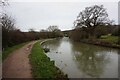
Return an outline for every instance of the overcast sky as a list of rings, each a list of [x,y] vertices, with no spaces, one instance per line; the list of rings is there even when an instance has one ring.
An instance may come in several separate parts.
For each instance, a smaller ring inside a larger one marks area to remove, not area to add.
[[[45,29],[51,25],[57,25],[62,30],[68,30],[72,29],[74,20],[75,20],[78,15],[80,11],[84,10],[85,7],[88,7],[92,5],[104,5],[104,9],[105,7],[108,13],[110,19],[115,20],[115,23],[118,23],[118,4],[117,0],[116,2],[55,2],[43,2],[29,1],[24,2],[24,1],[16,2],[17,1],[12,0],[9,4],[11,5],[9,6],[8,6],[6,10],[9,14],[10,15],[16,19],[16,26],[23,31],[27,31],[28,29],[32,28],[38,31],[42,30],[40,29]]]

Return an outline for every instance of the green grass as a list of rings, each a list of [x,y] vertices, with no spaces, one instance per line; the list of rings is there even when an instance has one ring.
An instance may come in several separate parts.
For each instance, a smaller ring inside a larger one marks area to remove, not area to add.
[[[40,45],[40,41],[38,41],[38,42],[34,44],[32,50],[31,49],[31,54],[29,55],[31,66],[32,64],[32,73],[34,78],[47,78],[51,79],[56,78],[58,77],[58,73],[60,77],[61,75],[62,79],[64,77],[63,73],[59,71],[59,69],[55,66],[54,61],[50,61],[50,58],[48,57],[47,56],[44,52]]]
[[[109,34],[107,35],[103,35],[99,38],[101,39],[99,40],[106,41],[113,43],[117,43],[118,41],[118,36],[113,36]]]
[[[8,55],[17,49],[21,48],[23,46],[29,42],[24,42],[26,43],[23,43],[16,45],[15,46],[6,48],[2,53],[2,60],[4,61],[6,59]]]

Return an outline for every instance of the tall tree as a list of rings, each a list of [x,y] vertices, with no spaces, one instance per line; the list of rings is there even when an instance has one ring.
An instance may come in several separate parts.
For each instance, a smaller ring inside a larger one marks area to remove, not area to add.
[[[94,37],[95,28],[99,25],[107,25],[111,24],[111,22],[108,17],[108,15],[105,8],[104,9],[103,5],[97,6],[99,5],[95,5],[93,6],[84,8],[86,9],[79,13],[79,15],[77,17],[76,21],[74,23],[75,28],[77,28],[86,27],[84,28],[88,30],[86,30],[89,34],[89,38]]]
[[[32,32],[34,33],[36,31],[32,28],[31,28],[27,31]]]
[[[61,30],[57,27],[59,26],[50,26],[47,28],[48,32],[56,32]]]
[[[14,20],[11,16],[7,16],[9,15],[5,12],[4,7],[8,6],[9,4],[8,5],[8,0],[0,0],[0,10],[1,8],[0,13],[0,26],[2,29],[2,48],[4,48],[10,45],[8,44],[11,44],[11,40],[10,42],[11,38],[11,34],[15,29],[16,31],[15,24],[15,18]]]
[[[58,27],[59,26],[56,26],[52,25],[54,26],[49,26],[47,29],[47,31],[52,33],[52,35],[50,36],[54,37],[58,37],[62,36],[62,32],[61,31]]]
[[[1,24],[2,22],[2,44],[3,42],[2,46],[3,48],[9,46],[9,43],[12,43],[10,42],[11,36],[11,32],[12,32],[17,29],[15,28],[14,24],[15,26],[15,20],[7,15],[8,14],[4,14],[2,17]]]

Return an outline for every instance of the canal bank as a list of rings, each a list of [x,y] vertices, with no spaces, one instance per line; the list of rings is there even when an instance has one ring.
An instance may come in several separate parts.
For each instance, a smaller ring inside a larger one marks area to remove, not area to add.
[[[56,67],[54,63],[55,63],[52,59],[52,62],[48,56],[46,56],[46,55],[41,47],[40,43],[41,44],[45,42],[45,41],[49,41],[47,40],[41,40],[43,41],[39,41],[33,45],[33,47],[31,51],[31,54],[29,56],[30,62],[32,66],[32,73],[35,79],[36,78],[46,78],[51,80],[55,79],[56,80],[60,80],[58,79],[63,80],[68,80],[67,75],[66,75],[57,67]]]
[[[84,40],[80,40],[80,42],[87,43],[87,44],[91,44],[100,46],[107,47],[120,49],[120,45],[106,41],[103,41],[98,39],[90,40],[86,39]]]

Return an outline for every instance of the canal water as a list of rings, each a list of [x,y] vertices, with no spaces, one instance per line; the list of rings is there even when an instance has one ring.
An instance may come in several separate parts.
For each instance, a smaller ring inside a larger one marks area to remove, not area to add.
[[[61,69],[65,74],[68,74],[68,77],[71,78],[118,78],[118,51],[117,49],[109,48],[93,45],[78,42],[74,42],[69,39],[70,38],[65,37],[64,38],[51,40],[52,41],[48,41],[43,44],[42,43],[42,47],[49,48],[50,50],[51,51],[45,54],[49,57],[50,57],[50,59],[55,61],[55,65]]]

